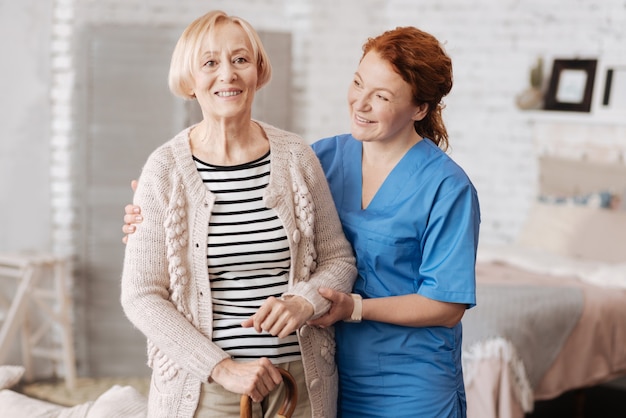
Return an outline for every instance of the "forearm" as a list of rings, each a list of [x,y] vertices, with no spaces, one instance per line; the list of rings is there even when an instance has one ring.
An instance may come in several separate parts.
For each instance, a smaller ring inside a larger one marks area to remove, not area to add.
[[[362,305],[362,314],[363,320],[368,320],[389,323],[398,325],[415,327],[436,326],[453,327],[460,321],[466,309],[466,305],[462,304],[443,302],[433,300],[417,294],[411,294],[409,295],[364,299]]]

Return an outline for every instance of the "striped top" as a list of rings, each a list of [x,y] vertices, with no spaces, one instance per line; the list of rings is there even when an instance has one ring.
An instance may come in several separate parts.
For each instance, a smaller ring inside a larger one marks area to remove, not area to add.
[[[194,157],[197,169],[204,183],[216,198],[209,225],[207,260],[213,307],[213,332],[212,341],[236,360],[246,361],[266,357],[276,364],[300,359],[300,351],[296,334],[280,339],[265,332],[259,334],[252,328],[241,328],[241,322],[256,312],[263,302],[270,296],[280,297],[287,289],[290,265],[290,253],[288,240],[281,221],[274,210],[266,207],[263,201],[263,193],[269,182],[270,174],[270,152],[257,160],[237,166],[216,166],[201,161]]]

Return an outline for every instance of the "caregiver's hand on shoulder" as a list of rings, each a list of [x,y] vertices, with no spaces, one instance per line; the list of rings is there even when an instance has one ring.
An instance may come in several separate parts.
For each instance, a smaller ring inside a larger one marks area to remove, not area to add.
[[[141,215],[141,209],[138,205],[128,204],[125,207],[124,224],[122,230],[125,234],[122,239],[123,243],[127,244],[128,236],[136,231],[136,226],[134,225],[143,222],[143,217]],[[137,180],[131,180],[131,187],[134,193],[136,189],[137,185]]]
[[[282,381],[282,377],[276,367],[266,358],[261,358],[257,360],[246,362],[236,362],[229,358],[222,361],[215,366],[211,375],[211,379],[226,389],[231,392],[248,395],[255,402],[260,402]]]
[[[247,328],[254,327],[257,332],[265,331],[280,338],[286,337],[305,324],[307,320],[313,316],[314,310],[313,305],[301,296],[288,295],[282,298],[269,297],[254,315],[242,322],[242,327]]]
[[[319,288],[319,294],[331,302],[331,306],[328,312],[321,316],[313,320],[307,322],[308,325],[320,327],[328,327],[339,321],[350,319],[354,306],[354,301],[350,295],[330,288]]]

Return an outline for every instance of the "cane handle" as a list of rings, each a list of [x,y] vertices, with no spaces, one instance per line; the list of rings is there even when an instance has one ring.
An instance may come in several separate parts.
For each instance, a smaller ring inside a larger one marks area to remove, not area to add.
[[[291,374],[286,370],[281,368],[277,368],[282,375],[285,388],[285,398],[278,412],[277,417],[280,418],[290,418],[295,410],[297,403],[297,385],[295,380]],[[241,395],[240,406],[240,418],[252,418],[252,402],[249,396],[245,395]]]

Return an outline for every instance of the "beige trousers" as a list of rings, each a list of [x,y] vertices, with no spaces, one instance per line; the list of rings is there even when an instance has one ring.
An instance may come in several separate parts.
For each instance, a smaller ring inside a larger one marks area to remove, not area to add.
[[[240,416],[240,403],[241,395],[226,390],[219,384],[213,382],[203,384],[201,390],[199,403],[194,416],[196,418],[234,418]],[[297,383],[298,393],[298,398],[297,405],[292,418],[311,418],[311,409],[305,379],[303,366],[301,360],[288,363],[280,364],[276,366],[287,370],[291,373]],[[282,403],[285,395],[284,390],[284,383],[280,383],[261,403],[252,403],[253,418],[275,418]]]

